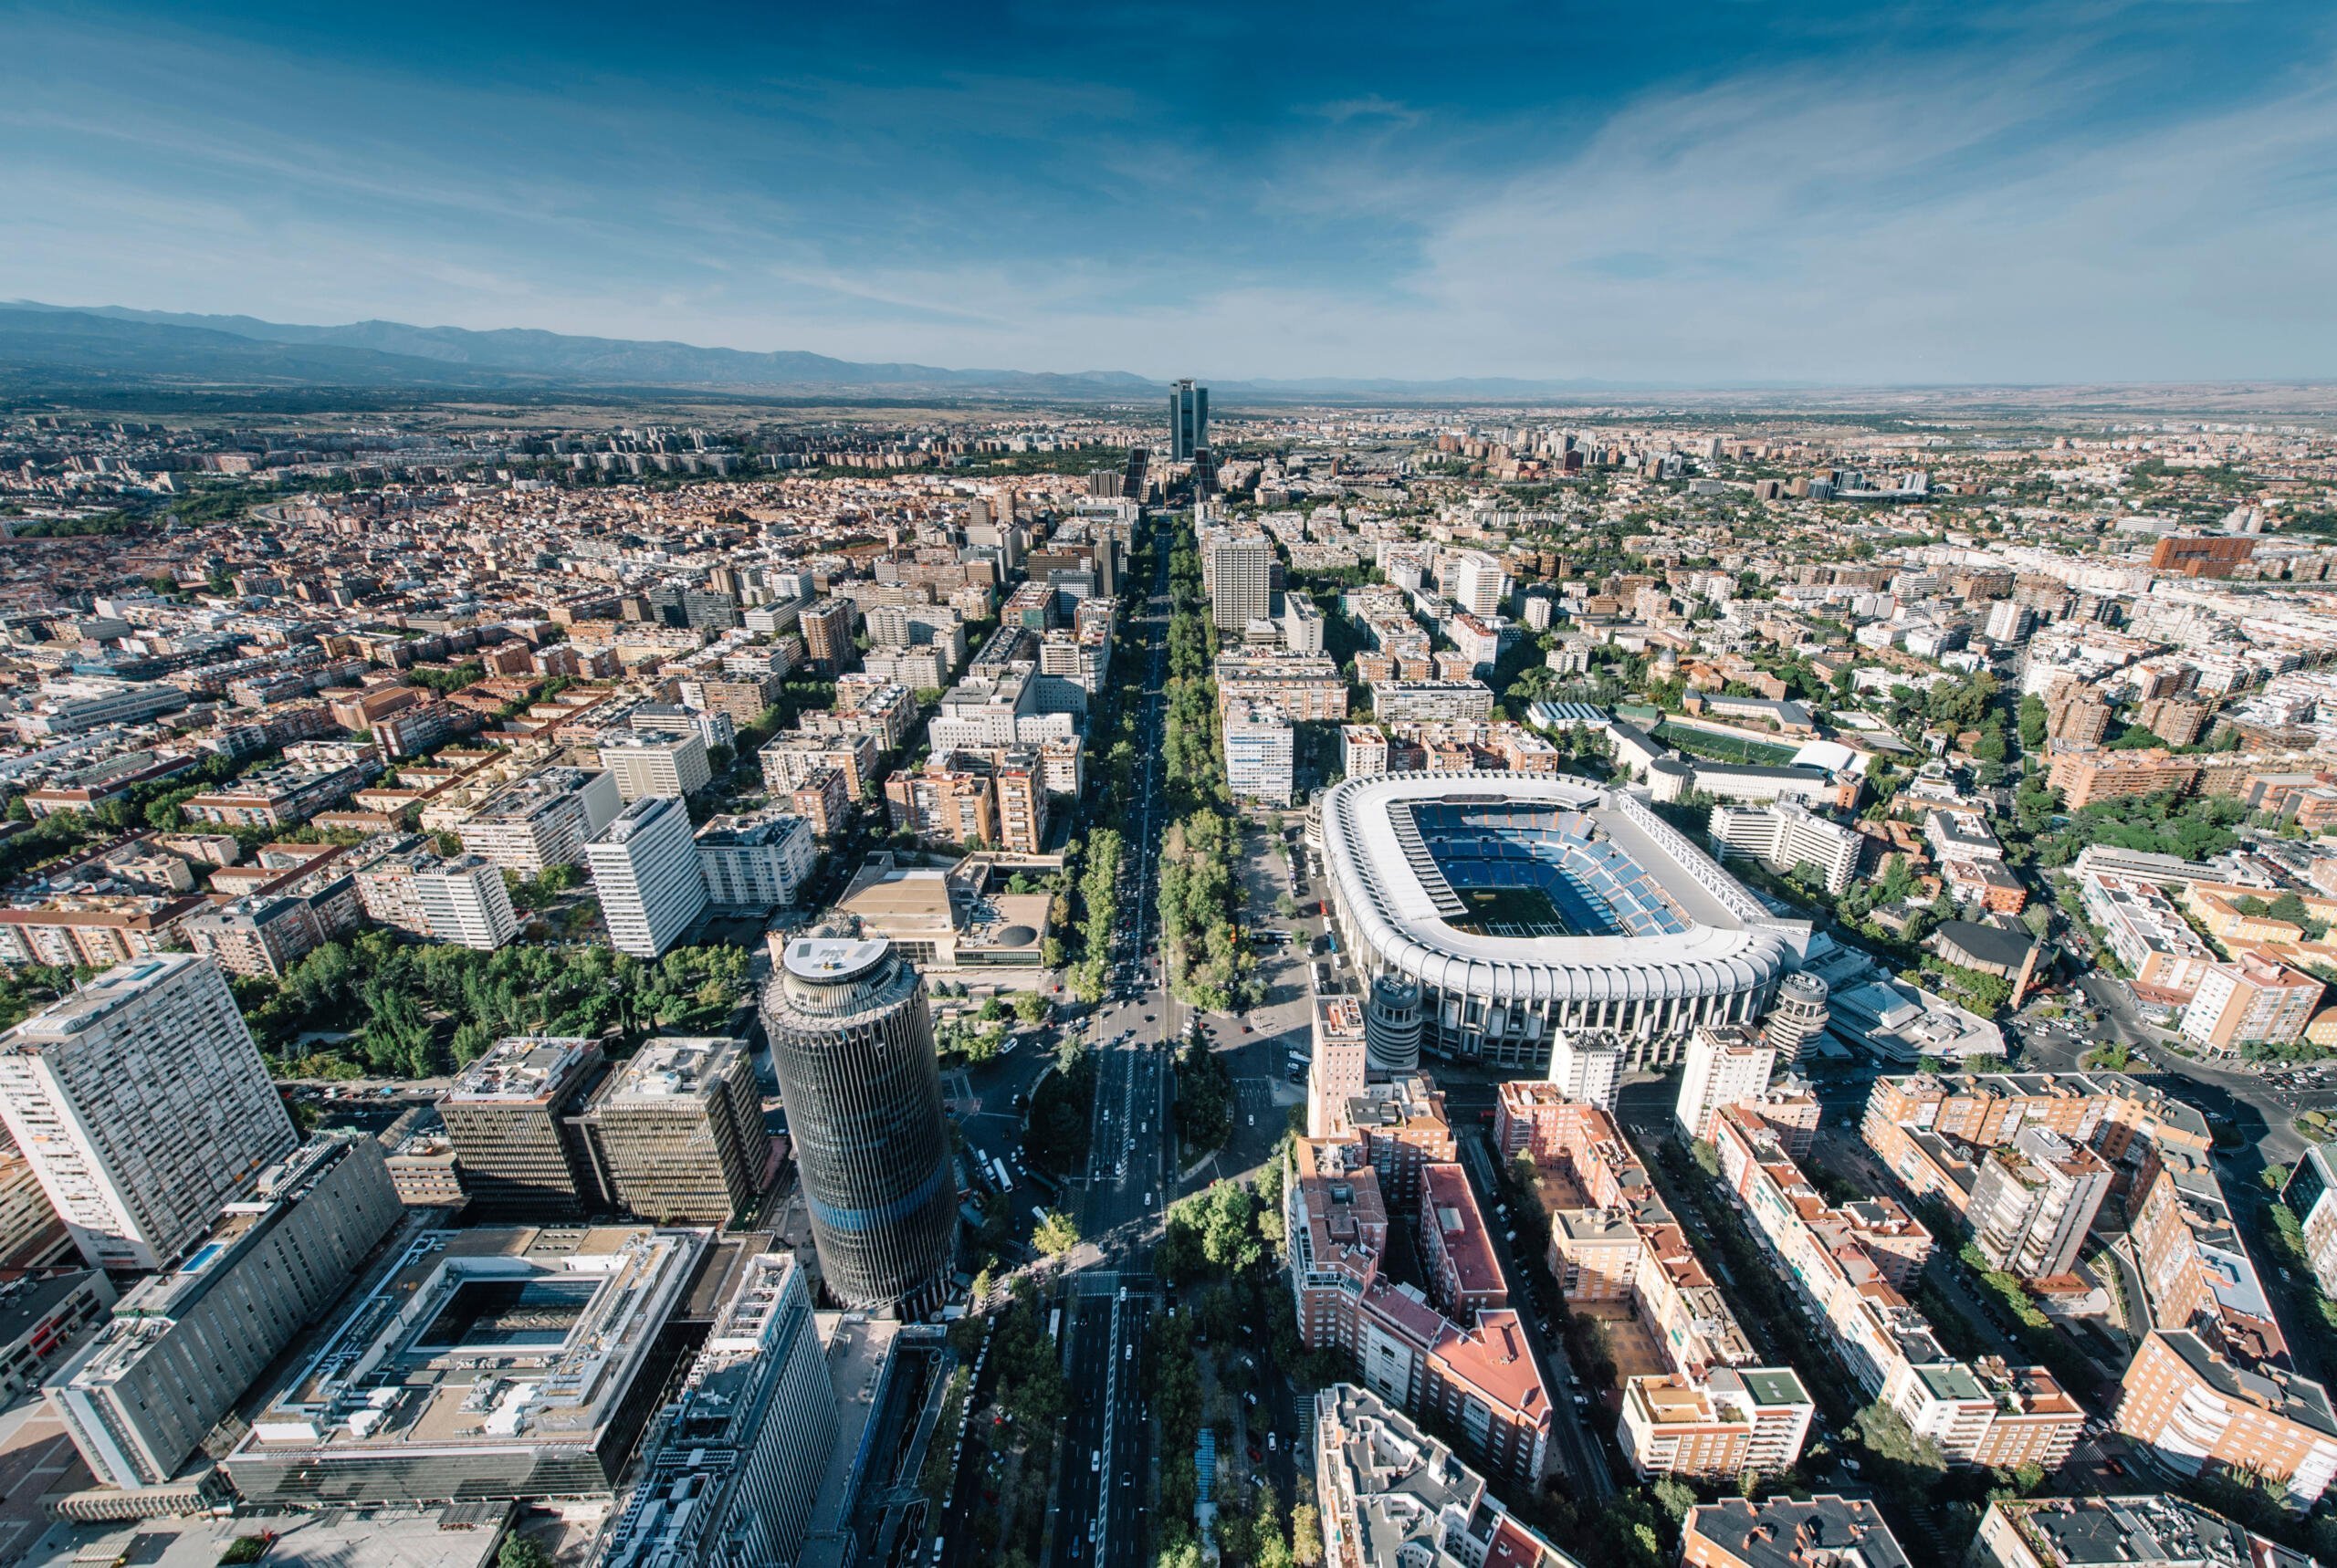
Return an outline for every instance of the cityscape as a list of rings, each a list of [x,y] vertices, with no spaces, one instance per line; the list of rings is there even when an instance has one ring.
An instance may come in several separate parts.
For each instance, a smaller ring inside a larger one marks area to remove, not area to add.
[[[211,26],[129,11],[0,21],[28,80],[0,136],[35,199],[0,256],[0,1568],[2313,1568],[2337,1546],[2337,432],[2324,298],[2325,232],[2303,223],[2332,126],[2303,22],[2094,16],[2098,74],[2018,17],[1515,18],[1469,41],[1376,17],[1096,16],[1083,42],[1026,16],[767,17],[685,6],[671,36],[478,7],[408,50],[229,5]],[[2112,214],[2112,152],[2156,160],[2171,206],[2157,228]],[[2007,73],[2061,117],[1951,92],[2001,42]],[[1902,77],[1904,124],[1837,69],[1852,44]],[[1902,214],[1889,244],[1784,168]],[[2100,200],[2059,203],[2091,103]],[[2111,78],[2159,93],[2143,126],[2101,110]],[[2176,236],[2214,185],[2228,245]],[[2007,181],[2002,221],[1972,219],[1967,179]],[[1525,79],[1498,38],[1585,77]],[[2065,221],[2100,251],[2073,283]]]

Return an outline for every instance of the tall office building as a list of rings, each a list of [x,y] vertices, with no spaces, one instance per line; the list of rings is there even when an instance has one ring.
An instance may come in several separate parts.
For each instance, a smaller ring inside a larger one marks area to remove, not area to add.
[[[529,1036],[502,1039],[463,1071],[438,1108],[456,1155],[476,1218],[529,1220],[573,1217],[603,1207],[589,1153],[572,1114],[595,1082],[603,1058],[597,1041],[582,1038]]]
[[[1276,806],[1289,806],[1294,791],[1294,744],[1293,727],[1280,711],[1267,705],[1242,702],[1229,705],[1223,716],[1222,730],[1228,788],[1238,800],[1252,800]]]
[[[653,1038],[609,1078],[582,1116],[586,1145],[593,1156],[599,1185],[613,1205],[658,1224],[727,1225],[748,1215],[758,1196],[770,1142],[764,1134],[760,1093],[744,1041],[732,1038]]]
[[[411,879],[413,900],[422,915],[428,936],[481,950],[494,950],[517,937],[519,926],[501,868],[478,856],[466,854],[414,866]]]
[[[109,1485],[131,1490],[165,1484],[300,1329],[337,1298],[372,1249],[404,1216],[377,1139],[361,1134],[322,1136],[265,1174],[253,1201],[232,1203],[206,1241],[179,1268],[141,1281],[116,1307],[113,1322],[68,1363],[49,1383],[48,1402],[92,1471]]]
[[[583,848],[613,948],[644,959],[659,957],[686,933],[707,906],[707,894],[687,808],[678,798],[654,796],[634,800]]]
[[[926,988],[920,975],[885,941],[821,937],[791,941],[763,996],[762,1010],[823,1271],[830,1292],[848,1306],[906,1318],[922,1316],[939,1302],[955,1257],[958,1201]]]
[[[1187,379],[1175,382],[1169,399],[1170,455],[1172,461],[1185,462],[1208,446],[1208,390]]]
[[[1768,1089],[1776,1053],[1751,1026],[1700,1024],[1694,1028],[1687,1047],[1675,1114],[1685,1136],[1693,1141],[1707,1141],[1712,1137],[1711,1119],[1719,1107],[1755,1100]]]
[[[741,1287],[722,1308],[678,1397],[658,1416],[644,1475],[613,1531],[603,1562],[610,1568],[664,1568],[675,1564],[794,1563],[803,1545],[812,1505],[840,1434],[836,1394],[813,1319],[810,1293],[791,1254],[763,1254],[748,1260]]]
[[[1772,1008],[1760,1022],[1764,1040],[1775,1050],[1776,1068],[1792,1068],[1808,1044],[1822,1035],[1829,1023],[1829,988],[1824,979],[1814,974],[1797,971],[1782,977]]]
[[[209,958],[188,955],[156,955],[118,966],[0,1036],[0,1114],[88,1262],[114,1270],[160,1268],[204,1233],[221,1205],[299,1144],[294,1128],[219,969]]]

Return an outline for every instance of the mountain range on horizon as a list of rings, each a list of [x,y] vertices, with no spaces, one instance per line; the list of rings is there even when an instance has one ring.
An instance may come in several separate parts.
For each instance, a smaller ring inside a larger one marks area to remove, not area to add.
[[[21,301],[0,302],[0,371],[23,376],[147,378],[220,384],[465,390],[683,388],[735,392],[948,393],[1109,400],[1165,395],[1168,382],[1121,371],[1054,372],[847,361],[802,350],[753,351],[667,341],[611,339],[522,329],[478,330],[372,319],[331,327],[279,323],[240,315],[203,315]],[[1439,380],[1318,378],[1208,382],[1221,396],[1521,396],[1619,389],[1623,382],[1488,378]]]

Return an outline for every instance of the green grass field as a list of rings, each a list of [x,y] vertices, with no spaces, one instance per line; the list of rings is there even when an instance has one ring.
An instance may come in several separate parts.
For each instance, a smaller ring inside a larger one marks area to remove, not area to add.
[[[1692,755],[1717,761],[1759,766],[1784,766],[1791,762],[1798,747],[1735,738],[1665,722],[1653,732],[1656,737]]]

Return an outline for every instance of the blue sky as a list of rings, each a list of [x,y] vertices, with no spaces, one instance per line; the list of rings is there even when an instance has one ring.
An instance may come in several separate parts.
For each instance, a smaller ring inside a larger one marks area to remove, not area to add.
[[[1500,375],[1700,383],[2033,382],[2330,377],[2337,364],[2337,7],[2263,0],[1966,4],[1458,5],[788,5],[27,4],[0,4],[0,297],[331,322],[372,317],[478,328],[510,326],[947,364],[1233,377]]]

